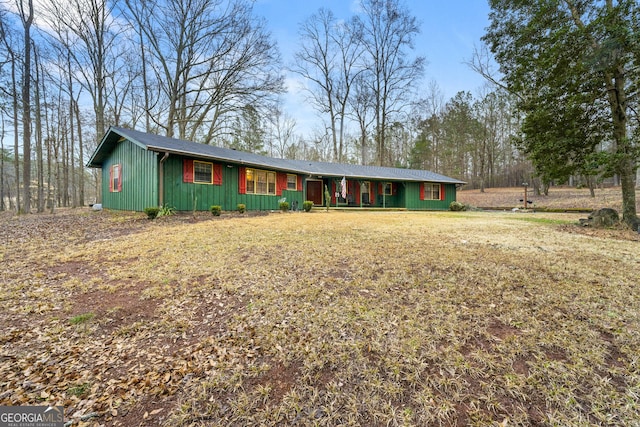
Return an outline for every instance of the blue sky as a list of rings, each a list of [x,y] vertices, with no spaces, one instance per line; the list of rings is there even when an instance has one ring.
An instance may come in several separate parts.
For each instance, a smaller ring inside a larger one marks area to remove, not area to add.
[[[482,78],[468,68],[462,61],[470,59],[475,45],[478,46],[488,24],[489,7],[486,0],[404,0],[404,4],[421,23],[421,32],[416,39],[416,47],[413,54],[425,56],[428,62],[423,82],[425,89],[431,80],[438,83],[446,101],[452,97],[459,91],[467,90],[476,93],[484,83]],[[356,9],[357,0],[257,0],[255,7],[255,13],[267,19],[267,25],[278,44],[285,64],[290,64],[298,43],[298,24],[322,7],[332,10],[339,20],[351,17]],[[295,93],[296,89],[289,84],[290,93],[287,100],[287,112],[295,117],[292,108],[299,113],[306,109],[302,97]],[[296,117],[300,125],[306,126]]]

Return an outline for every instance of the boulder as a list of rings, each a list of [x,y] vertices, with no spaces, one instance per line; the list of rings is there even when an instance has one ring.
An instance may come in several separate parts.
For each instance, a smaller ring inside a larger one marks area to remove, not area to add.
[[[588,225],[599,228],[607,227],[611,227],[619,223],[620,220],[618,212],[616,210],[609,208],[603,208],[592,212],[589,216],[587,222]]]

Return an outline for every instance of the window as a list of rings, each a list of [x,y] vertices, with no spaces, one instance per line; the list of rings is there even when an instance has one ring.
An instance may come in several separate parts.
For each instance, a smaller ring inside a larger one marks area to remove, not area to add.
[[[370,202],[370,181],[366,181],[361,183],[361,202],[365,204],[369,204]]]
[[[424,183],[424,195],[423,199],[426,200],[440,200],[440,184],[430,183]]]
[[[251,169],[246,169],[246,194],[255,194],[276,195],[276,173],[266,171]]]
[[[194,170],[194,183],[204,183],[209,184],[213,183],[213,167],[212,163],[196,161],[193,162]]]
[[[255,188],[254,173],[253,169],[246,169],[246,193],[255,193]]]
[[[392,190],[392,183],[388,182],[386,183],[384,183],[383,190],[383,194],[386,196],[391,196],[393,195]]]
[[[291,190],[296,191],[297,189],[297,175],[289,174],[287,174],[287,190]]]
[[[115,164],[110,167],[109,186],[109,192],[122,192],[122,168],[120,164]]]

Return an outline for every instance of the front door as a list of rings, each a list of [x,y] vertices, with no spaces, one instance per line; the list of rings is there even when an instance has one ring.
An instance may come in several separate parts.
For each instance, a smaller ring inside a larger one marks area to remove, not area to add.
[[[307,191],[306,199],[312,201],[315,206],[323,206],[323,195],[322,180],[306,180],[306,193]]]

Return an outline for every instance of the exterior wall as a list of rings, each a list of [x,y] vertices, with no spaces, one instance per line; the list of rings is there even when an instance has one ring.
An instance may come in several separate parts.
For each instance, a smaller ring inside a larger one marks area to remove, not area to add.
[[[127,140],[118,143],[109,157],[102,165],[102,203],[104,208],[120,210],[142,211],[145,207],[158,206],[157,169],[158,161],[157,154],[143,149]],[[122,170],[122,183],[120,192],[110,192],[110,174],[111,166],[120,163]]]
[[[410,210],[448,210],[450,203],[456,200],[456,188],[455,184],[443,184],[444,190],[444,200],[420,200],[420,182],[407,182],[405,188],[405,198],[406,208]]]
[[[164,203],[180,211],[192,211],[195,203],[196,210],[208,211],[212,205],[220,205],[224,211],[236,211],[238,204],[245,204],[247,210],[279,210],[279,200],[283,198],[292,205],[292,201],[297,201],[298,209],[302,209],[303,195],[302,188],[297,191],[283,190],[281,195],[266,195],[240,194],[239,187],[239,165],[216,162],[222,166],[222,185],[192,183],[183,181],[183,163],[184,157],[172,155],[164,162]]]
[[[405,187],[404,183],[395,181],[392,183],[393,187],[393,194],[389,195],[383,196],[383,186],[391,181],[360,180],[352,179],[346,180],[347,184],[347,200],[336,199],[336,192],[340,194],[341,188],[340,179],[330,178],[332,179],[325,179],[323,185],[327,185],[331,194],[331,206],[337,206],[358,207],[360,206],[369,207],[401,208],[405,207]],[[360,203],[361,199],[361,184],[369,181],[372,194],[367,203]]]
[[[236,164],[220,163],[222,172],[222,185],[183,182],[183,156],[170,155],[163,164],[163,203],[181,211],[191,211],[195,209],[201,211],[208,211],[212,205],[220,205],[224,211],[235,211],[240,203],[245,204],[248,210],[279,210],[279,199],[285,198],[291,205],[296,201],[300,210],[306,197],[306,180],[302,177],[302,187],[295,191],[283,190],[281,195],[266,195],[240,194],[239,178],[240,166]],[[110,209],[141,211],[148,207],[159,205],[158,183],[160,154],[146,150],[126,140],[117,144],[110,156],[102,165],[102,202],[104,207]],[[456,184],[444,184],[444,200],[420,200],[420,182],[394,182],[394,195],[384,196],[384,208],[405,208],[409,210],[447,210],[451,202],[456,200]],[[122,166],[122,186],[120,192],[110,192],[110,168],[117,163]],[[380,188],[381,181],[370,180],[373,197],[367,207],[383,207],[383,199]],[[332,206],[335,206],[335,190],[331,185],[334,180],[325,179],[323,185],[327,183],[332,194]],[[354,179],[354,197],[359,197],[360,190],[355,190],[360,181]],[[355,201],[356,206],[361,205]]]

